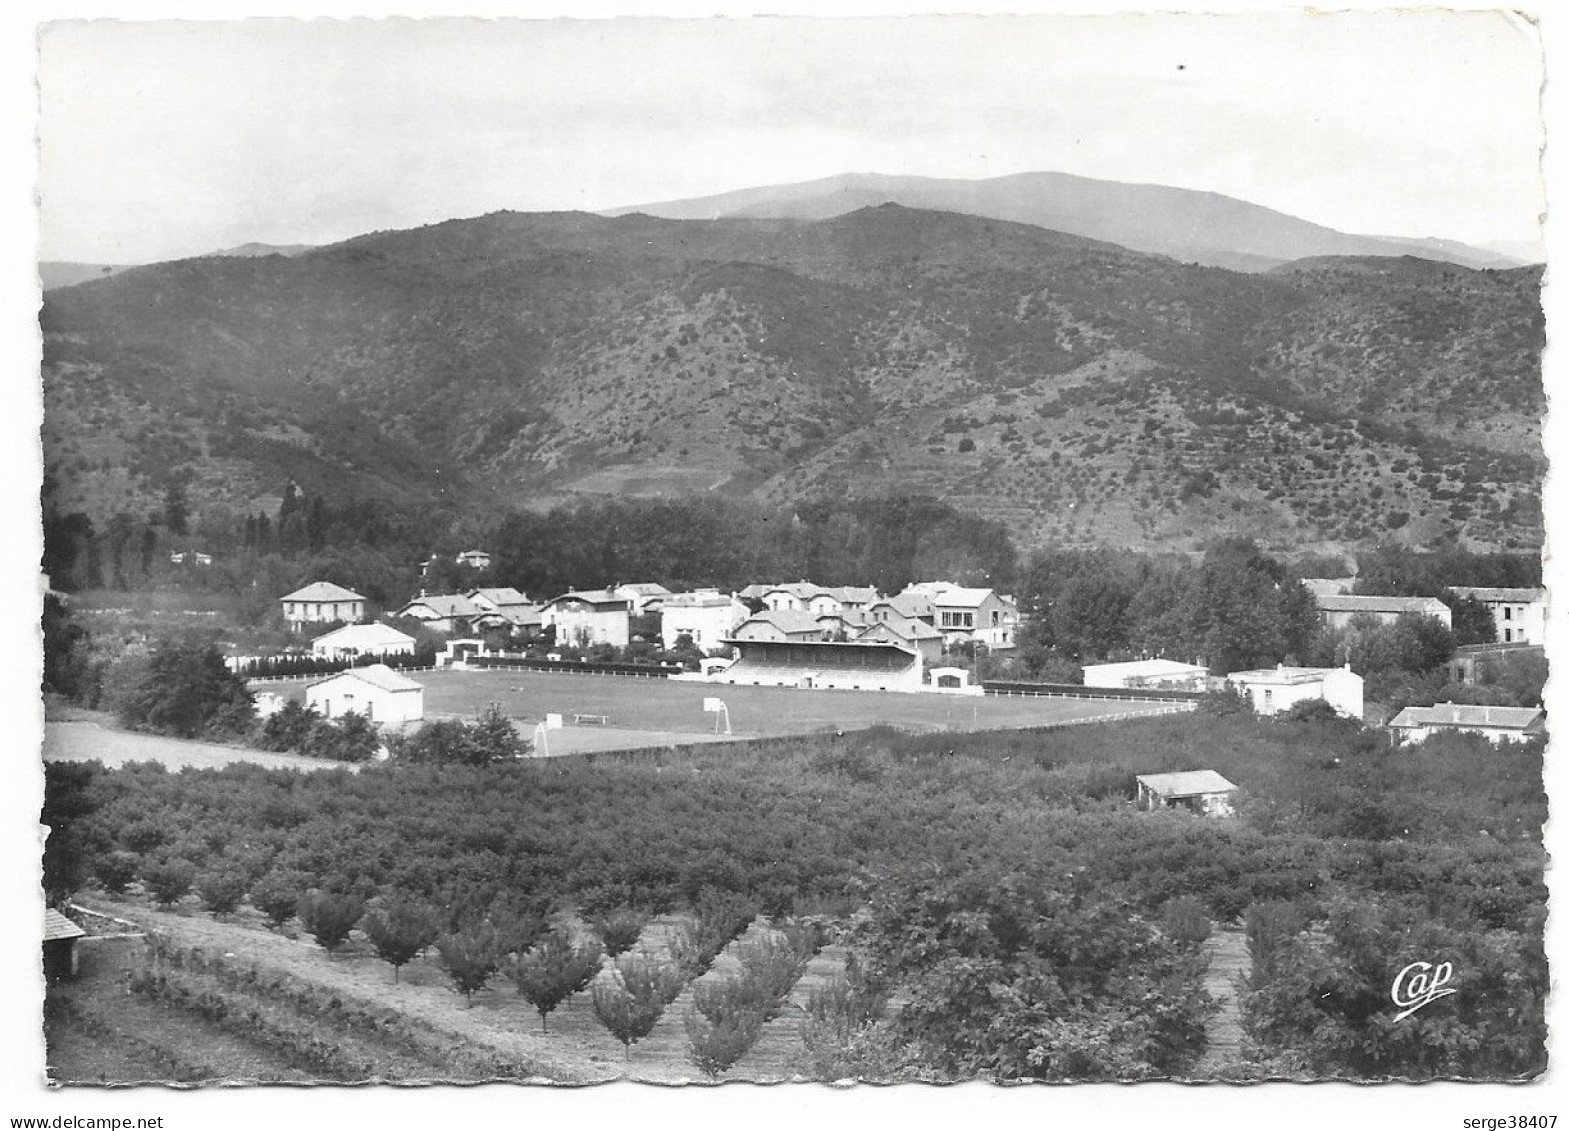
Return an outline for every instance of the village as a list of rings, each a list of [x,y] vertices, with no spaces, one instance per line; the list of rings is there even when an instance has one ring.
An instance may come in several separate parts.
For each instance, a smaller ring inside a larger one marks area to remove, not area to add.
[[[394,669],[412,664],[417,638],[393,625],[415,626],[441,643],[431,665],[453,672],[512,664],[539,670],[639,675],[725,686],[970,695],[1102,696],[1192,704],[1205,693],[1233,692],[1261,717],[1303,712],[1317,703],[1337,717],[1384,726],[1399,742],[1419,743],[1437,732],[1479,734],[1493,742],[1528,740],[1546,733],[1542,707],[1442,702],[1408,705],[1384,719],[1365,717],[1364,680],[1353,657],[1335,668],[1288,665],[1215,673],[1203,663],[1156,657],[1083,664],[1080,685],[978,679],[976,657],[1015,649],[1022,621],[1017,601],[1005,593],[941,581],[917,582],[890,596],[866,586],[822,586],[804,581],[749,585],[730,594],[713,588],[676,593],[655,582],[625,583],[594,590],[575,590],[538,602],[510,587],[478,586],[460,592],[419,594],[381,620],[367,620],[365,596],[329,582],[316,581],[278,598],[284,620],[305,641],[295,651],[336,672],[304,684],[302,701],[328,719],[354,712],[383,727],[407,726],[425,718],[423,688],[417,679]],[[1449,591],[1484,608],[1491,619],[1496,642],[1458,646],[1445,664],[1451,684],[1474,685],[1487,664],[1506,656],[1545,657],[1546,593],[1542,588],[1459,587]],[[1451,607],[1434,597],[1353,595],[1353,578],[1306,580],[1324,627],[1334,630],[1427,618],[1449,630]],[[627,651],[632,644],[657,644],[664,657],[640,670]],[[469,549],[455,556],[456,565],[477,571],[489,569],[490,554]],[[258,685],[257,711],[265,718],[286,700]],[[266,669],[274,656],[229,659],[242,675]]]

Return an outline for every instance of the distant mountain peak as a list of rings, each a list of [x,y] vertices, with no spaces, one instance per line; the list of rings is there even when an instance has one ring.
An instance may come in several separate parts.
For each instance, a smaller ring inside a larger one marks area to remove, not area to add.
[[[894,205],[1024,223],[1184,261],[1253,272],[1267,270],[1297,259],[1330,256],[1394,256],[1410,254],[1471,267],[1508,268],[1521,263],[1494,250],[1445,239],[1417,239],[1345,233],[1259,205],[1214,192],[1098,179],[1051,171],[1033,171],[976,180],[849,172],[811,181],[739,190],[706,197],[631,206],[605,211],[609,217],[637,213],[672,219],[770,218],[824,220],[868,207]]]

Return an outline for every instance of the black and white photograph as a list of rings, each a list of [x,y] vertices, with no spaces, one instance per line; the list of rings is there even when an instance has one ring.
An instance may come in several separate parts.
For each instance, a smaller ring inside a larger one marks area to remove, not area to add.
[[[1133,1111],[1176,1082],[1185,1105],[1297,1104],[1300,1083],[1354,1082],[1367,1116],[1410,1081],[1513,1085],[1419,1095],[1430,1126],[1552,1128],[1548,916],[1549,471],[1545,17],[1522,9],[1028,10],[441,16],[47,12],[24,24],[34,102],[18,129],[36,210],[17,214],[20,319],[15,479],[23,552],[16,688],[25,833],[11,916],[27,1046],[1,1116],[108,1112],[175,1128],[188,1094],[214,1119],[284,1093],[389,1107],[458,1092],[498,1113],[679,1102],[846,1105],[917,1122],[927,1097],[953,1114],[999,1093],[1027,1120],[1093,1110],[1104,1083]]]

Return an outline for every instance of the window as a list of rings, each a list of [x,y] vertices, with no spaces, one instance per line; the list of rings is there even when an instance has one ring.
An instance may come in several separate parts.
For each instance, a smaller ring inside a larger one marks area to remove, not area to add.
[[[1507,606],[1503,608],[1504,619],[1508,620],[1512,619],[1512,608]]]

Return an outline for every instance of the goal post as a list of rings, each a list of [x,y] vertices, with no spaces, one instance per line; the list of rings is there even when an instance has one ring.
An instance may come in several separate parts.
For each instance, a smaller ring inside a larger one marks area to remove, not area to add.
[[[711,713],[715,715],[714,726],[714,733],[720,733],[721,717],[723,721],[723,732],[726,736],[732,734],[730,719],[727,707],[723,700],[716,697],[705,697],[703,701],[703,709],[705,713]]]

